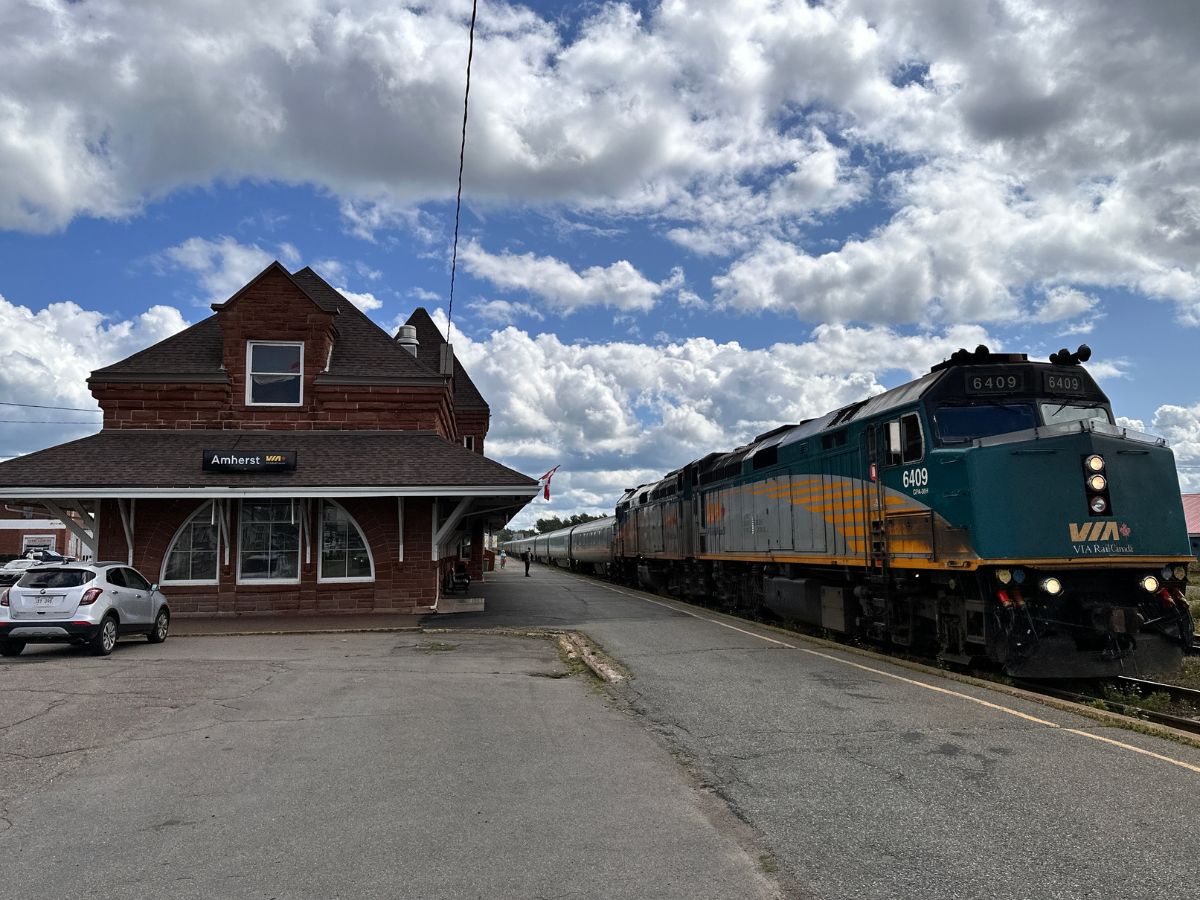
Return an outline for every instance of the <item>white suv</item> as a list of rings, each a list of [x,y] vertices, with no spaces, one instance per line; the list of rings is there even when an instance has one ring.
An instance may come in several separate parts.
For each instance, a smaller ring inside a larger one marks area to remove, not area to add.
[[[111,653],[120,635],[143,634],[154,644],[166,640],[170,618],[166,597],[133,568],[119,563],[74,564],[41,566],[27,569],[16,584],[0,592],[0,656],[18,656],[29,642],[67,642],[85,645],[100,656]]]

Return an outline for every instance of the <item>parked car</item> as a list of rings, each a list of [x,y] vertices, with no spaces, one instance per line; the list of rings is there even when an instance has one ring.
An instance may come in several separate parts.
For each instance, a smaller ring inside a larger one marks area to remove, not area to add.
[[[44,563],[65,563],[75,561],[75,557],[65,556],[51,549],[39,548],[29,550],[24,554],[24,558]]]
[[[40,565],[37,560],[26,558],[18,558],[10,561],[0,568],[0,586],[3,586],[15,584],[26,571],[31,568]]]
[[[30,642],[68,642],[87,646],[98,655],[110,655],[120,635],[143,634],[153,643],[163,642],[168,634],[170,613],[166,597],[133,568],[119,563],[39,565],[26,569],[17,583],[0,591],[0,656],[17,656]]]

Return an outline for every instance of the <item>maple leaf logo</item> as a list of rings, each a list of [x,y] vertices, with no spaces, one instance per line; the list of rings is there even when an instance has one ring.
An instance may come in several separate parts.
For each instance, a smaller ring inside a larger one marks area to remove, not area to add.
[[[1132,531],[1130,527],[1125,523],[1122,523],[1119,528],[1119,532],[1123,538],[1128,538]]]

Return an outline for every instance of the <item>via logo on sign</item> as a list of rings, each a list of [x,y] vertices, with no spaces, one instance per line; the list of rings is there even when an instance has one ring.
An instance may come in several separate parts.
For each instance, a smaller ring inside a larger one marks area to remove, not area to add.
[[[1116,521],[1094,521],[1082,523],[1069,523],[1070,538],[1072,542],[1092,542],[1119,541],[1131,535],[1131,530],[1127,524],[1118,525]]]

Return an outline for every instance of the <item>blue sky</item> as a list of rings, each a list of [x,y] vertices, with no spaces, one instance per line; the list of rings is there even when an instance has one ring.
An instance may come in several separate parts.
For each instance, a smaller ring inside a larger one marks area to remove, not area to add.
[[[494,409],[488,454],[533,475],[561,463],[553,500],[534,513],[607,510],[620,490],[701,454],[905,381],[964,344],[1045,355],[1086,341],[1118,415],[1173,441],[1188,486],[1200,468],[1200,388],[1187,376],[1200,313],[1200,224],[1197,23],[1184,4],[1060,3],[846,0],[821,4],[751,2],[506,4],[483,1],[477,30],[453,342]],[[469,3],[278,1],[270,29],[247,4],[223,0],[158,9],[112,0],[15,0],[0,15],[0,264],[0,400],[91,409],[86,373],[194,322],[274,257],[295,268],[311,264],[389,330],[419,304],[445,321]],[[28,452],[87,432],[94,415],[7,406],[0,456]]]

